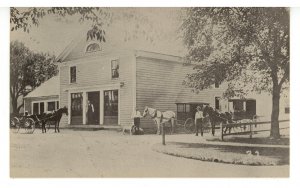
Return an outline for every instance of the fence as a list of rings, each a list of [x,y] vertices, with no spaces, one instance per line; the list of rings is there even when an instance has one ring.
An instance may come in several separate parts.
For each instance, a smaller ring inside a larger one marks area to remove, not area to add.
[[[249,134],[249,135],[251,139],[254,131],[253,129],[253,125],[254,126],[265,124],[271,124],[271,121],[263,121],[261,122],[252,122],[240,123],[236,123],[222,124],[222,122],[220,126],[221,136],[221,140],[223,140],[224,136],[233,135],[242,135]],[[244,130],[245,130],[248,125],[249,127],[248,131],[244,131],[237,132],[231,133],[232,132],[227,133],[226,134],[224,130],[228,129],[229,130],[233,128],[239,128],[241,127],[244,126]],[[289,120],[280,120],[279,123],[284,122],[289,122]],[[268,130],[258,130],[254,132],[258,132],[266,131]]]

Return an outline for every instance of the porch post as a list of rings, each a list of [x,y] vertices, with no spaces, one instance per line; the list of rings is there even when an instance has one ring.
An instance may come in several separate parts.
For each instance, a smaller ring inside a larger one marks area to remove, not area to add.
[[[70,114],[66,117],[68,117],[68,125],[72,124],[71,123],[71,115],[72,117],[71,110],[71,93],[68,91],[67,97],[68,101],[68,114]]]
[[[85,125],[87,121],[86,120],[86,108],[87,104],[86,106],[87,100],[87,93],[85,92],[84,91],[82,95],[83,97],[83,102],[82,103],[83,107],[82,105],[83,117],[83,124]]]
[[[100,125],[103,125],[104,121],[104,93],[103,92],[105,91],[101,90],[100,91]]]

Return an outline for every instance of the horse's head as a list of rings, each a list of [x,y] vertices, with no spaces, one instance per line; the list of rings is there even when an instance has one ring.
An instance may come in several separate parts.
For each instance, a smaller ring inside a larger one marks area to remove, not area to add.
[[[149,111],[147,106],[146,106],[143,112],[143,115],[141,116],[146,117]]]
[[[66,114],[68,117],[68,109],[65,105],[62,109],[62,113]]]

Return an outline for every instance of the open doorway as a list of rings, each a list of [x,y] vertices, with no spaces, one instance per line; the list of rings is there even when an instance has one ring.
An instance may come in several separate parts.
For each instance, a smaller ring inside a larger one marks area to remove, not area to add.
[[[99,125],[100,119],[100,100],[99,95],[100,97],[100,92],[98,91],[94,91],[96,92],[88,92],[87,95],[87,117],[86,115],[87,120],[87,124],[92,125]]]

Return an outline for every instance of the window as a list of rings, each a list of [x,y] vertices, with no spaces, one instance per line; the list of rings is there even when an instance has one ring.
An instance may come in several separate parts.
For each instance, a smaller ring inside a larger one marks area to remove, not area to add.
[[[220,107],[220,97],[215,97],[215,109],[220,110],[221,110]]]
[[[290,112],[290,107],[285,107],[285,114],[289,114]]]
[[[59,109],[59,101],[56,101],[56,108]]]
[[[190,104],[177,104],[177,112],[190,112]]]
[[[33,103],[33,114],[39,114],[39,103]]]
[[[104,116],[118,116],[118,90],[110,90],[108,91],[104,91]]]
[[[44,102],[40,102],[40,114],[44,113]]]
[[[44,113],[45,107],[44,109],[45,105],[44,102],[34,102],[33,105],[33,112],[31,113],[36,114],[40,114]]]
[[[82,101],[83,101],[82,97],[82,93],[72,93],[71,96],[71,112],[72,116],[82,116]]]
[[[88,45],[86,49],[86,52],[90,52],[101,51],[100,45],[96,43],[91,43],[93,44]]]
[[[51,102],[48,102],[47,105],[47,111],[52,111],[56,110],[55,105],[55,101]]]
[[[119,78],[119,60],[112,60],[111,63],[111,68],[112,78]]]
[[[178,104],[177,107],[177,111],[180,112],[184,112],[184,104]]]
[[[70,66],[70,83],[76,83],[76,66],[72,66],[71,68]]]

